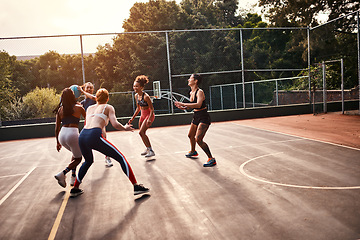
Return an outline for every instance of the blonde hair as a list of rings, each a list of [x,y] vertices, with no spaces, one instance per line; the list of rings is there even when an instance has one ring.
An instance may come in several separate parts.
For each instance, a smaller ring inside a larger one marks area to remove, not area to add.
[[[141,75],[137,76],[134,82],[138,82],[142,88],[143,87],[144,87],[146,83],[150,82],[149,81],[148,77],[144,75]]]
[[[97,90],[96,95],[96,101],[101,104],[107,103],[108,99],[109,99],[109,95],[108,91],[104,88],[101,88]]]

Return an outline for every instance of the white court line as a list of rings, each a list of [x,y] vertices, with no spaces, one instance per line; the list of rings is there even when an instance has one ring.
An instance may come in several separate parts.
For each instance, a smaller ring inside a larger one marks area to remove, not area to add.
[[[20,185],[36,168],[37,167],[33,167],[18,183],[0,200],[0,206],[2,205],[5,200],[6,202],[6,200]]]
[[[345,190],[356,189],[360,189],[360,186],[344,187],[329,187],[309,186],[296,185],[288,184],[284,184],[270,181],[258,178],[250,175],[246,173],[244,169],[245,165],[252,161],[256,160],[270,156],[279,155],[277,154],[281,154],[284,152],[276,152],[278,153],[273,153],[260,156],[253,158],[245,162],[240,166],[239,171],[244,175],[251,179],[265,183],[280,186],[296,188],[311,189],[330,190]]]
[[[250,126],[239,124],[241,123],[229,123],[232,124],[239,125],[241,126],[255,129],[269,132],[274,133],[280,134],[288,136],[295,137],[303,139],[308,140],[319,142],[333,145],[341,147],[348,148],[354,150],[360,151],[360,149],[359,148],[349,147],[351,146],[342,145],[334,143],[324,141],[320,140],[314,139],[309,138],[295,135],[279,132],[265,129]]]
[[[26,175],[24,174],[14,174],[12,175],[0,176],[0,180],[2,178],[12,177]]]

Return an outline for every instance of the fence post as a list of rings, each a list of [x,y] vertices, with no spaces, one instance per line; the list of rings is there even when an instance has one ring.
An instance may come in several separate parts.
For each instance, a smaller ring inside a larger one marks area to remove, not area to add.
[[[279,106],[279,101],[278,94],[279,96],[278,89],[278,82],[279,81],[275,80],[276,86],[276,106]]]
[[[359,34],[360,28],[360,22],[359,24],[360,20],[359,11],[357,11],[357,45],[358,51],[357,56],[358,54],[358,77],[359,83],[358,88],[359,94],[358,92],[359,98],[359,115],[360,113],[360,32]]]
[[[308,49],[308,76],[309,92],[309,103],[311,107],[311,58],[310,41],[310,28],[308,25],[307,29],[307,33]]]
[[[245,87],[244,82],[245,84],[244,68],[244,64],[243,47],[243,38],[242,29],[240,29],[240,41],[241,57],[241,70],[242,76],[243,92],[243,108],[246,108],[246,104],[245,100],[246,102],[245,95]]]
[[[341,88],[342,104],[342,114],[344,114],[344,78],[343,73],[344,75],[343,66],[343,60],[341,57]]]
[[[253,109],[255,106],[255,99],[254,86],[254,82],[252,82],[252,95]]]
[[[234,89],[234,99],[235,101],[234,108],[237,109],[237,95],[236,88],[236,84],[233,85]]]
[[[83,83],[84,85],[86,81],[85,78],[85,72],[84,61],[83,50],[82,35],[80,35],[80,42],[81,52],[82,68]]]
[[[168,33],[167,31],[165,32],[166,38],[167,55],[168,66],[169,82],[170,98],[171,99],[173,99],[172,87],[171,70],[170,58],[169,47]],[[171,105],[171,113],[174,114],[174,108],[172,102]]]
[[[211,88],[213,87],[209,86],[209,94],[210,104],[209,109],[211,112],[212,108],[212,99]]]
[[[326,113],[327,113],[327,107],[326,102],[327,104],[327,99],[326,82],[326,66],[324,60],[322,64],[323,76],[323,112]]]
[[[220,86],[220,94],[221,106],[221,110],[225,109],[223,107],[223,97],[222,86]]]

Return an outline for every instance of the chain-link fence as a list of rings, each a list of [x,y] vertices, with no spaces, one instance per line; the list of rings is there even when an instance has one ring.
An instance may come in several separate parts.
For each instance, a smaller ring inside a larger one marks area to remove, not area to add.
[[[190,89],[187,85],[187,78],[193,73],[200,73],[205,78],[200,87],[205,91],[209,110],[217,110],[314,103],[314,110],[318,112],[326,112],[326,103],[330,101],[352,100],[359,99],[359,50],[358,17],[359,11],[346,16],[313,28],[246,28],[179,30],[150,32],[94,34],[0,38],[0,49],[12,55],[17,55],[17,61],[29,60],[21,63],[23,76],[17,78],[25,89],[32,89],[33,84],[40,82],[44,87],[57,85],[60,89],[75,84],[80,85],[87,81],[93,82],[96,88],[109,86],[111,90],[110,103],[116,107],[118,116],[131,116],[135,108],[134,97],[132,90],[132,79],[127,79],[129,75],[143,74],[152,76],[151,81],[159,81],[164,98],[154,100],[155,114],[173,114],[181,111],[173,107],[173,100],[187,101]],[[63,56],[61,61],[52,61],[56,54]],[[153,88],[148,86],[145,90],[153,96]],[[99,46],[95,53],[89,54],[94,45]],[[107,78],[114,78],[112,85],[107,84]],[[38,60],[36,64],[30,64],[36,56]],[[126,86],[125,91],[115,91],[120,86],[122,90]],[[55,54],[42,56],[49,51]],[[131,72],[126,76],[123,72]]]

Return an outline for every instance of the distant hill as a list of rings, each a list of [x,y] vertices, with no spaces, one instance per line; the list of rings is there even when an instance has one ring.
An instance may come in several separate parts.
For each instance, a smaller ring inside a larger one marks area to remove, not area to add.
[[[38,57],[42,56],[40,55],[31,55],[27,56],[16,56],[17,60],[22,61],[28,60]]]
[[[27,56],[16,56],[17,60],[19,61],[23,61],[33,59],[37,57],[39,57],[42,55],[29,55]],[[84,53],[84,55],[85,57],[96,53]],[[78,55],[76,54],[64,54],[67,55]],[[79,52],[78,54],[80,54]]]

